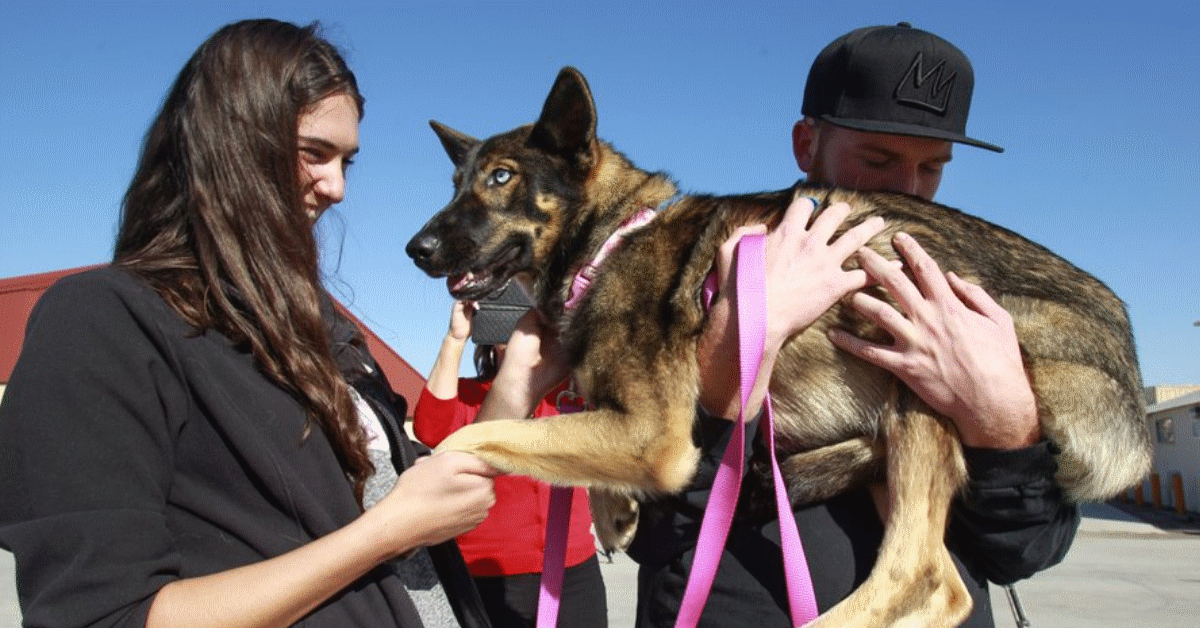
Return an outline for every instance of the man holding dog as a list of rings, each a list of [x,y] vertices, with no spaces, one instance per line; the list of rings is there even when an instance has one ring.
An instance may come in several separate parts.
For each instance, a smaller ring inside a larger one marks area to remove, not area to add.
[[[894,373],[930,406],[953,420],[965,446],[970,482],[953,509],[946,541],[975,605],[964,626],[994,627],[986,581],[1010,583],[1061,561],[1080,521],[1077,509],[1065,501],[1055,481],[1054,445],[1042,439],[1034,396],[1022,362],[1011,318],[980,288],[941,271],[913,239],[900,236],[895,243],[917,281],[869,251],[859,253],[863,268],[897,300],[900,310],[858,291],[848,302],[891,334],[892,345],[873,344],[841,331],[830,336],[838,347]],[[999,148],[964,135],[973,84],[972,68],[964,54],[947,41],[903,23],[897,26],[860,28],[833,41],[815,59],[806,84],[802,119],[793,126],[793,154],[810,182],[864,190],[897,191],[932,200],[956,142],[1001,152]],[[642,504],[642,521],[629,552],[640,564],[637,626],[673,626],[694,556],[696,535],[719,459],[709,456],[703,462],[692,487],[681,495]],[[886,486],[876,486],[794,509],[821,613],[850,594],[869,574],[882,539]],[[778,520],[739,508],[701,622],[701,626],[790,626],[780,553]],[[700,345],[703,405],[697,436],[705,451],[723,452],[739,410],[736,323],[731,304],[723,294],[713,305],[710,324]],[[746,416],[759,411],[774,357],[769,346]],[[771,312],[801,311],[809,294],[771,293]],[[767,285],[788,285],[787,266],[768,244]],[[722,247],[721,269],[728,269],[733,247]]]

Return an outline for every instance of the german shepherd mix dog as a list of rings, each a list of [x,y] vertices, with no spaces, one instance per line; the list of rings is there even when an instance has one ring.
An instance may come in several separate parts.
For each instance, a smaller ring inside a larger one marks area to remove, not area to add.
[[[737,196],[687,196],[665,207],[609,254],[576,308],[564,308],[575,273],[595,257],[611,233],[642,208],[655,208],[678,193],[667,175],[641,170],[596,135],[597,113],[588,85],[577,69],[562,69],[536,122],[481,141],[431,121],[454,166],[454,198],[410,240],[406,252],[430,276],[445,277],[455,299],[481,299],[520,274],[546,317],[554,323],[589,411],[536,421],[500,420],[469,425],[449,437],[439,448],[470,451],[499,469],[555,484],[589,486],[602,544],[623,549],[637,521],[630,497],[679,492],[692,478],[698,455],[691,436],[698,398],[697,344],[707,318],[700,293],[722,243],[741,225],[778,223],[795,194],[820,198],[822,207],[843,200],[854,208],[842,230],[871,216],[883,216],[887,227],[867,245],[890,259],[898,258],[890,240],[899,230],[912,234],[942,267],[982,286],[1014,319],[1038,405],[1043,432],[1060,448],[1058,479],[1072,501],[1103,500],[1139,481],[1148,471],[1152,454],[1143,416],[1142,388],[1129,321],[1122,302],[1101,282],[1042,247],[1007,230],[951,208],[894,193],[859,193],[801,185],[781,191]],[[887,337],[848,306],[838,304],[784,346],[771,379],[779,458],[794,503],[822,499],[886,474],[890,499],[883,545],[871,577],[849,598],[817,619],[817,626],[955,626],[969,613],[971,602],[943,543],[949,504],[967,477],[961,447],[951,421],[935,414],[889,373],[834,348],[825,331],[836,324],[881,342]]]

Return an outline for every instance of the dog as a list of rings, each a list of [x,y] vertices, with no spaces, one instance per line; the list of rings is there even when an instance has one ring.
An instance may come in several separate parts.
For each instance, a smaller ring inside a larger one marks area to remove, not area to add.
[[[680,491],[691,480],[699,454],[691,439],[698,398],[697,344],[707,319],[700,293],[721,245],[739,225],[777,225],[795,194],[816,197],[822,206],[844,201],[854,208],[842,230],[871,216],[884,216],[887,227],[867,245],[890,259],[898,258],[890,239],[901,230],[914,236],[941,267],[980,285],[1013,316],[1045,435],[1059,447],[1057,479],[1072,501],[1103,500],[1138,482],[1148,472],[1152,456],[1134,342],[1125,306],[1103,283],[1044,248],[1008,230],[951,208],[897,193],[861,193],[798,184],[786,190],[737,196],[688,195],[668,204],[609,253],[575,307],[566,308],[575,275],[629,217],[677,197],[678,187],[667,174],[644,171],[596,135],[597,111],[583,74],[568,66],[560,72],[536,121],[481,141],[434,121],[430,123],[455,167],[453,198],[409,241],[405,252],[431,277],[445,277],[453,297],[475,301],[518,279],[528,286],[546,320],[551,322],[590,410],[539,421],[499,420],[469,425],[447,438],[438,449],[470,451],[497,468],[559,485],[589,486],[598,535],[606,548],[623,549],[637,524],[633,498]],[[887,483],[886,534],[875,568],[862,586],[816,621],[815,626],[958,625],[970,612],[971,602],[943,543],[949,504],[967,478],[961,443],[950,421],[932,411],[891,374],[834,348],[825,333],[833,325],[879,341],[887,336],[851,308],[839,303],[782,348],[771,382],[778,454],[790,497],[795,504],[823,499],[885,475]]]

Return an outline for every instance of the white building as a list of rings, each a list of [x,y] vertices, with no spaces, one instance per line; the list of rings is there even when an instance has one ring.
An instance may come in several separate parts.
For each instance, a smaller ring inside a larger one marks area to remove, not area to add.
[[[1153,404],[1147,408],[1147,421],[1155,451],[1152,473],[1157,476],[1162,507],[1176,509],[1179,497],[1177,493],[1182,493],[1182,503],[1188,511],[1200,512],[1200,391],[1196,391]],[[1146,483],[1144,494],[1147,501],[1154,499],[1153,475]]]

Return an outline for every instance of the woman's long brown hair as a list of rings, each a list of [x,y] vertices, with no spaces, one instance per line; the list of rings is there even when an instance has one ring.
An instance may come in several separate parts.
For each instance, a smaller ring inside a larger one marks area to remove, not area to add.
[[[298,123],[301,115],[328,95],[349,94],[356,100],[361,118],[364,103],[355,79],[339,52],[318,34],[318,25],[301,26],[273,20],[252,20],[226,25],[202,44],[180,73],[146,135],[137,171],[126,194],[113,262],[144,277],[179,315],[199,332],[213,328],[248,350],[266,376],[299,399],[309,415],[302,437],[307,437],[314,421],[327,436],[361,503],[363,487],[373,469],[366,450],[366,440],[346,384],[333,358],[328,333],[320,311],[321,287],[318,252],[311,222],[303,209],[303,187],[298,168]]]

